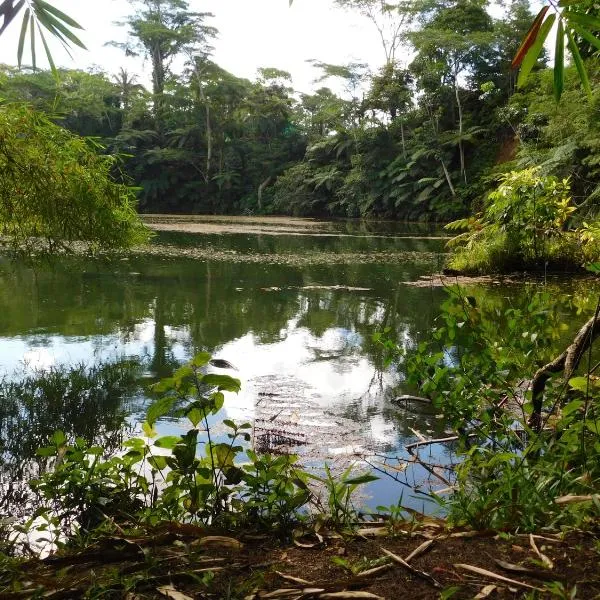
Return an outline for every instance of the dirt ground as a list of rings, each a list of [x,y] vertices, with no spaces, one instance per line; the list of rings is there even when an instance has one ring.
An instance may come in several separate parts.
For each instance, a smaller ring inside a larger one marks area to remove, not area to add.
[[[53,556],[43,561],[31,561],[20,567],[20,586],[4,586],[0,599],[33,598],[125,598],[129,600],[166,597],[181,600],[197,598],[255,600],[263,599],[316,600],[363,598],[394,600],[404,598],[412,600],[435,598],[573,598],[600,598],[599,542],[593,533],[573,532],[563,537],[552,534],[511,536],[465,532],[441,533],[439,527],[397,528],[392,536],[386,526],[365,527],[352,537],[310,534],[291,543],[278,543],[272,535],[246,535],[235,538],[214,535],[193,526],[169,524],[143,537],[112,536],[79,553]]]

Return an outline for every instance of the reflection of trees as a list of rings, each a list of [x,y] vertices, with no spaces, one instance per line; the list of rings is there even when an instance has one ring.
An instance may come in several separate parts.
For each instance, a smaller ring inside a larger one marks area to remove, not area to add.
[[[149,257],[106,264],[73,259],[50,271],[39,270],[35,273],[24,266],[0,272],[0,334],[8,337],[36,331],[41,344],[46,336],[55,334],[80,337],[119,334],[125,340],[135,341],[136,325],[149,321],[155,324],[151,367],[156,375],[166,374],[173,364],[172,348],[174,341],[169,334],[169,328],[184,329],[186,333],[183,343],[190,353],[203,349],[213,350],[252,331],[262,343],[279,341],[281,329],[291,320],[299,317],[299,325],[307,328],[317,337],[333,326],[360,334],[362,342],[361,352],[366,353],[377,368],[382,368],[384,359],[379,346],[372,342],[372,333],[380,327],[387,326],[403,338],[416,339],[419,332],[428,331],[442,294],[439,290],[432,297],[430,290],[401,286],[396,283],[416,276],[415,268],[405,265],[324,265],[302,266],[220,263],[202,263],[190,260],[164,260]],[[301,289],[313,285],[370,287],[367,292],[324,289]]]
[[[16,380],[5,379],[0,384],[0,509],[5,514],[23,505],[28,496],[26,481],[40,472],[44,466],[44,459],[35,456],[39,447],[46,445],[55,431],[62,430],[72,439],[81,437],[91,444],[101,446],[108,453],[114,453],[122,444],[121,434],[126,414],[123,399],[133,389],[139,369],[133,362],[126,362],[100,365],[87,369],[83,365],[69,368],[54,368],[47,371],[31,373]]]

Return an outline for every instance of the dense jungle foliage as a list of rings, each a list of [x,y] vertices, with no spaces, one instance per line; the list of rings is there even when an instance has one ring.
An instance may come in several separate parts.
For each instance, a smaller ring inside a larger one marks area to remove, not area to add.
[[[575,66],[565,68],[561,106],[553,98],[553,77],[541,58],[525,86],[517,91],[511,60],[534,19],[526,0],[503,3],[502,10],[483,0],[388,2],[335,0],[340,10],[358,10],[365,17],[365,27],[376,26],[382,34],[382,65],[372,73],[364,63],[333,65],[314,60],[315,80],[324,86],[309,94],[294,90],[290,74],[265,66],[253,82],[226,71],[211,59],[211,43],[216,34],[208,14],[192,12],[185,1],[163,0],[157,3],[134,1],[126,24],[129,36],[123,52],[148,58],[152,68],[152,90],[144,89],[139,76],[121,69],[119,73],[63,70],[57,80],[52,72],[3,66],[0,76],[0,96],[7,102],[27,102],[70,131],[99,139],[111,153],[126,154],[125,172],[140,188],[140,208],[146,212],[252,213],[446,220],[476,210],[502,173],[539,166],[541,176],[569,178],[573,200],[582,220],[594,211],[600,188],[600,136],[598,130],[598,91],[587,102]],[[594,91],[598,82],[597,47],[584,39],[578,40]]]

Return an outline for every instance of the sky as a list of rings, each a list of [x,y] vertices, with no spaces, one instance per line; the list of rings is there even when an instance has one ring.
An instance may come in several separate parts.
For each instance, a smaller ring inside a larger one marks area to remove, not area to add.
[[[190,9],[199,12],[211,12],[216,16],[206,21],[219,30],[219,36],[215,43],[214,61],[235,75],[254,79],[258,67],[274,67],[291,72],[295,91],[308,92],[320,86],[312,83],[318,73],[306,61],[313,58],[336,65],[354,61],[366,62],[374,69],[383,64],[384,56],[377,32],[371,23],[359,15],[335,9],[332,0],[295,0],[291,9],[287,0],[190,0]],[[123,67],[133,73],[139,74],[142,82],[149,82],[149,65],[124,56],[123,51],[104,45],[110,41],[124,41],[126,29],[115,24],[132,10],[127,0],[50,0],[54,5],[77,20],[85,30],[79,36],[88,48],[87,52],[75,49],[72,61],[56,42],[51,43],[56,64],[69,68],[88,68],[96,65],[111,75]],[[0,39],[0,63],[16,64],[16,52],[20,21],[19,16]],[[37,53],[39,66],[45,66],[42,47],[40,43]],[[31,62],[26,49],[24,64]]]

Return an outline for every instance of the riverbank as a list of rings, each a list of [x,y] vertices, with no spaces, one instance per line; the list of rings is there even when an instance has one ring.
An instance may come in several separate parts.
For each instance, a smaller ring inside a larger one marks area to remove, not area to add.
[[[597,598],[600,593],[600,578],[597,573],[598,540],[592,533],[572,532],[563,536],[545,532],[540,535],[507,535],[490,532],[444,531],[444,522],[426,519],[419,522],[401,522],[365,525],[355,535],[311,534],[287,544],[265,535],[251,533],[230,537],[223,531],[212,532],[192,525],[164,524],[150,530],[116,530],[99,538],[87,547],[71,552],[62,552],[44,559],[15,562],[4,571],[1,598],[9,599],[42,597],[49,598],[171,598],[175,600],[198,598],[318,600],[364,598],[394,600],[405,596],[414,599],[445,598]]]

